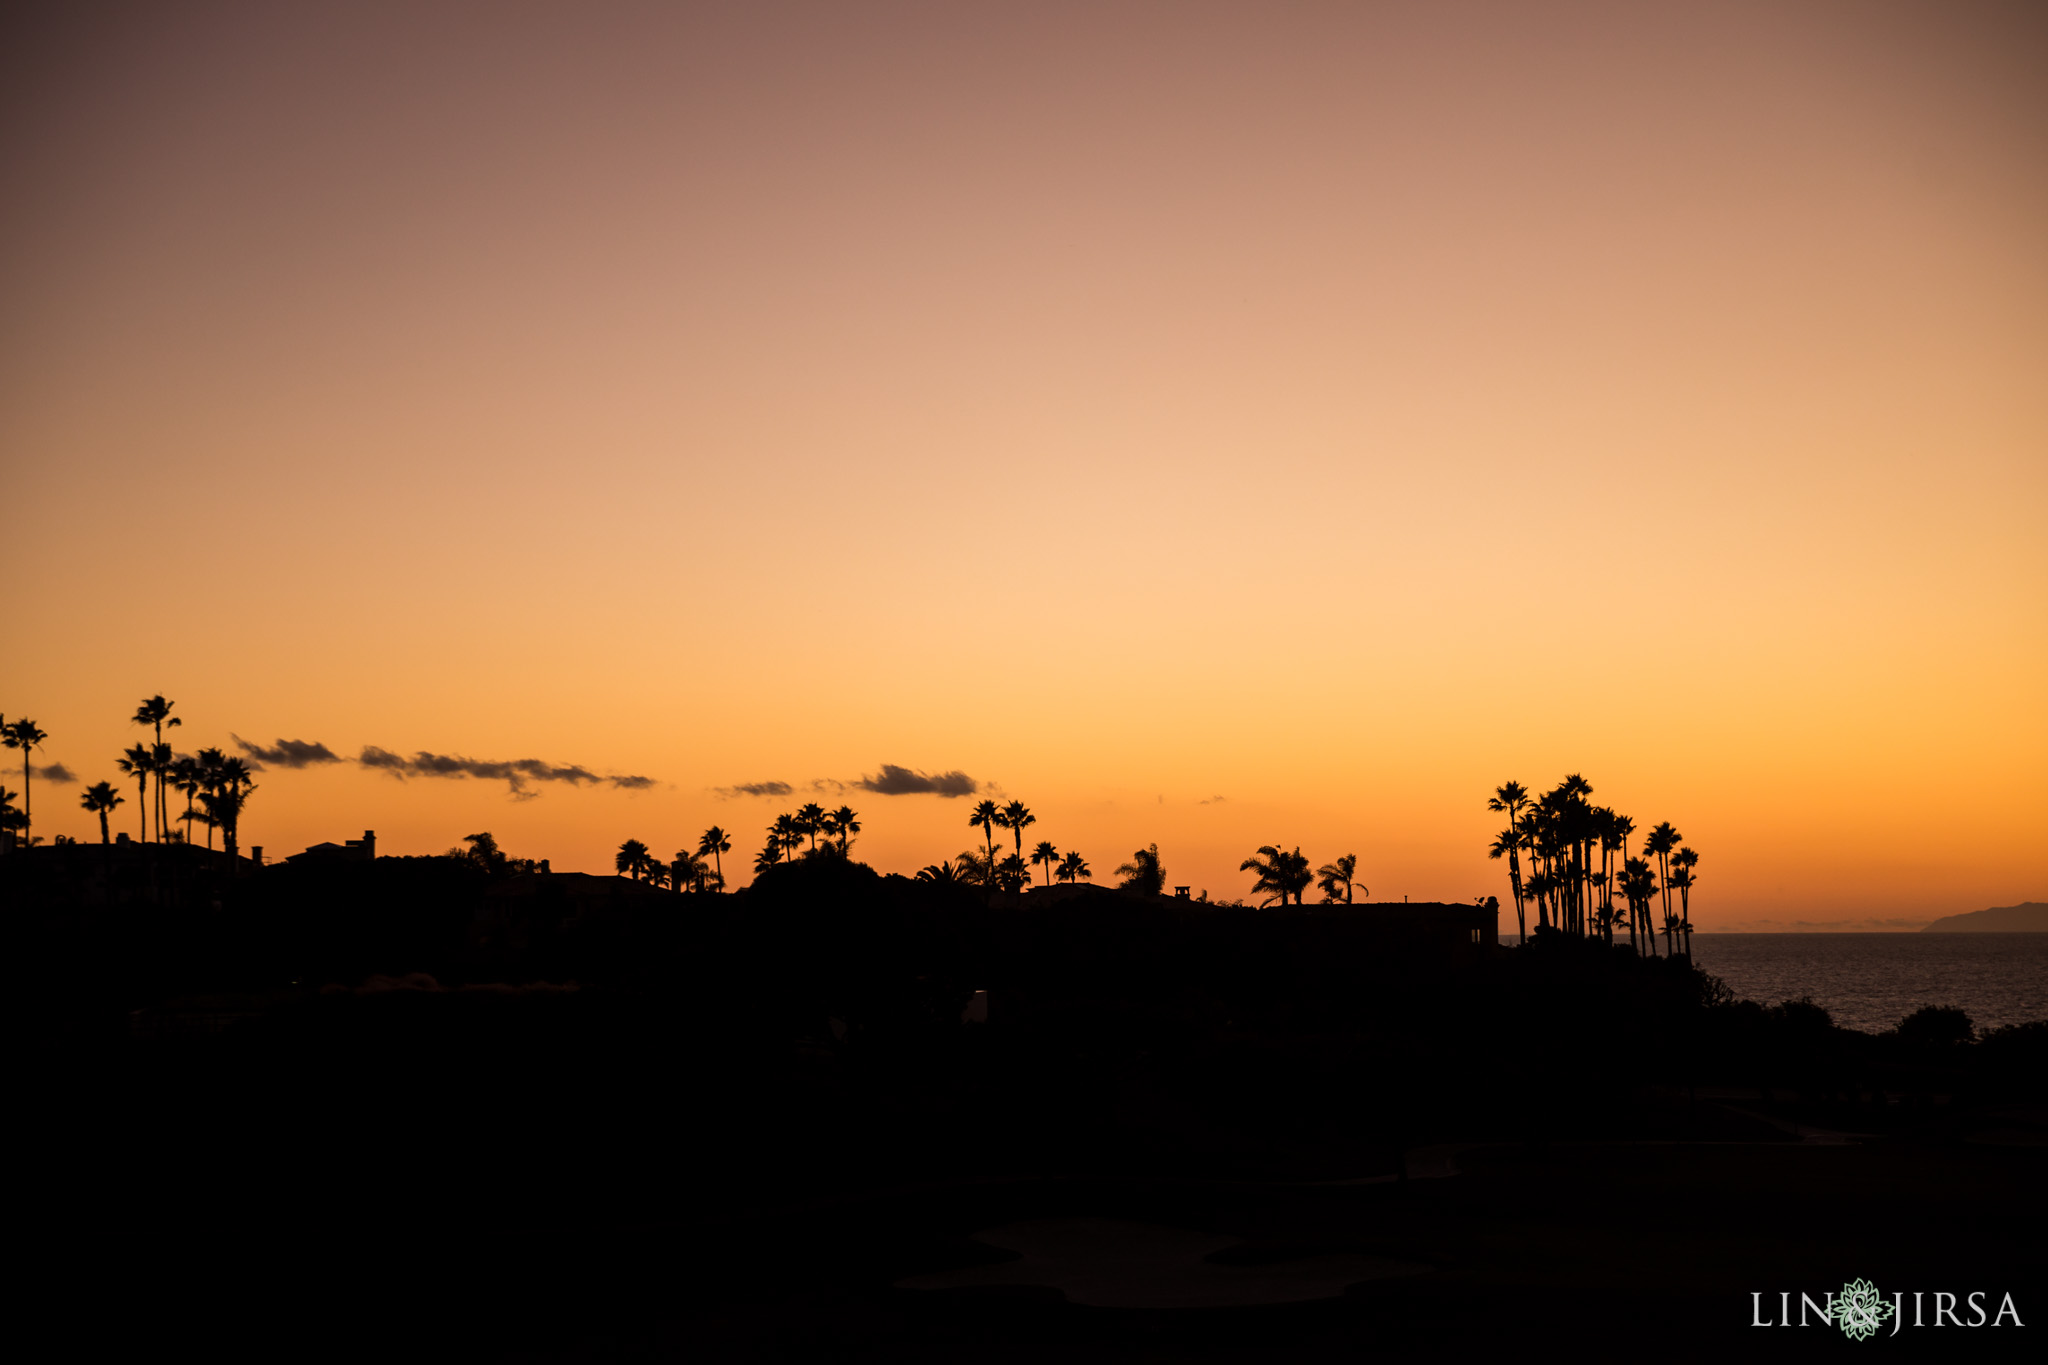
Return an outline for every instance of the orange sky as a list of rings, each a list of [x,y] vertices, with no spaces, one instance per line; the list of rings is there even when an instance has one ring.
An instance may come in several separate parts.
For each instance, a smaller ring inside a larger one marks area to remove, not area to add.
[[[1483,799],[1503,779],[1546,786],[1574,769],[1642,825],[1671,819],[1702,854],[1697,924],[1926,916],[2048,896],[2048,384],[2048,23],[2029,5],[1032,5],[127,7],[20,34],[0,60],[0,436],[10,613],[0,644],[0,710],[51,732],[43,761],[110,778],[138,697],[165,692],[188,718],[181,745],[292,738],[651,775],[647,792],[382,776],[349,766],[265,773],[243,836],[275,854],[375,827],[385,851],[430,852],[487,827],[511,850],[593,870],[629,835],[666,853],[717,820],[749,855],[782,802],[718,795],[738,783],[857,778],[887,764],[966,772],[1035,808],[1042,836],[1108,870],[1156,839],[1173,882],[1241,895],[1240,859],[1274,839],[1323,859],[1353,850],[1376,897],[1505,894]],[[855,793],[868,860],[906,872],[969,844],[962,801]],[[35,783],[39,833],[97,834],[73,787]]]

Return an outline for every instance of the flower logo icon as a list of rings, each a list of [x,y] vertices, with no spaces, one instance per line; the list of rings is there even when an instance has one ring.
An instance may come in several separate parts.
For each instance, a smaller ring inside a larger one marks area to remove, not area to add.
[[[1874,1285],[1864,1279],[1857,1279],[1845,1285],[1833,1305],[1835,1320],[1845,1334],[1857,1340],[1864,1340],[1875,1334],[1894,1311],[1894,1305],[1884,1299]]]

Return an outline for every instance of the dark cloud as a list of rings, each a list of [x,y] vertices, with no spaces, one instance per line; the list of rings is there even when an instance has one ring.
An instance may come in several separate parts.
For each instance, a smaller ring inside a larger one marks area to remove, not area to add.
[[[79,780],[76,774],[62,762],[41,766],[31,766],[35,776],[50,783],[61,784],[75,783]]]
[[[728,799],[745,796],[783,797],[791,794],[794,790],[790,783],[777,780],[742,783],[715,789],[720,796]]]
[[[262,766],[275,766],[290,769],[301,769],[309,766],[342,762],[341,758],[323,743],[279,738],[272,747],[249,742],[231,732],[231,739],[250,758]]]
[[[362,766],[400,776],[471,778],[505,781],[514,795],[526,799],[538,794],[530,790],[529,784],[559,782],[579,787],[586,784],[607,784],[621,790],[643,790],[656,784],[653,778],[642,775],[599,775],[580,765],[553,764],[533,758],[506,761],[482,760],[418,750],[409,758],[373,745],[365,745],[356,761]]]
[[[862,790],[880,795],[933,794],[949,798],[975,794],[982,786],[965,773],[957,770],[935,774],[928,774],[892,764],[882,764],[879,775],[862,777],[850,785]]]

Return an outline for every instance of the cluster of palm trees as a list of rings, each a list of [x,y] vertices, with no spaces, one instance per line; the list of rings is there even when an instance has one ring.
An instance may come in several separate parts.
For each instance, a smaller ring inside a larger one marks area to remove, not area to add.
[[[994,891],[1019,892],[1029,883],[1031,867],[1040,868],[1046,885],[1056,880],[1069,885],[1092,880],[1092,868],[1079,851],[1060,852],[1051,840],[1038,840],[1027,859],[1022,846],[1023,831],[1038,822],[1034,813],[1018,799],[1001,806],[986,798],[971,811],[967,824],[983,832],[984,848],[965,850],[955,859],[928,865],[916,874],[918,880],[963,883]],[[1009,830],[1013,838],[1013,851],[997,856],[997,830]]]
[[[732,851],[731,835],[717,824],[703,832],[694,850],[682,848],[666,863],[652,856],[646,844],[631,838],[620,845],[615,857],[616,873],[659,887],[700,892],[722,891],[727,884],[722,869],[722,854]],[[817,803],[808,803],[797,811],[781,814],[768,828],[768,842],[755,860],[755,873],[802,856],[847,856],[853,837],[862,831],[857,812],[847,805],[829,812]]]
[[[1370,891],[1356,880],[1358,855],[1346,854],[1311,871],[1310,861],[1298,847],[1286,851],[1276,844],[1261,846],[1255,854],[1242,862],[1239,870],[1255,872],[1253,895],[1265,894],[1268,898],[1261,905],[1286,905],[1290,897],[1297,906],[1301,905],[1304,893],[1313,884],[1320,889],[1323,903],[1354,904],[1354,892],[1370,895]]]
[[[1665,935],[1665,955],[1690,954],[1689,891],[1696,882],[1697,852],[1681,845],[1682,835],[1667,821],[1646,832],[1641,856],[1629,855],[1629,841],[1637,826],[1631,818],[1591,802],[1592,786],[1580,774],[1571,774],[1551,790],[1534,798],[1520,782],[1503,783],[1488,802],[1488,810],[1508,815],[1508,824],[1488,847],[1491,859],[1507,860],[1520,937],[1527,941],[1529,907],[1536,910],[1537,926],[1613,942],[1617,931],[1625,929],[1638,952],[1654,956],[1658,929]]]
[[[22,809],[14,810],[12,803],[14,795],[0,786],[0,838],[11,843],[17,839],[25,845],[32,842],[32,772],[31,753],[47,736],[33,720],[22,718],[9,722],[0,715],[0,743],[11,749],[21,749],[23,758],[23,776]]]
[[[213,845],[213,830],[221,830],[224,849],[232,856],[238,849],[239,820],[249,796],[257,788],[247,763],[216,748],[202,749],[195,754],[180,754],[162,737],[165,729],[181,727],[183,719],[172,714],[175,704],[160,694],[142,700],[130,723],[151,727],[152,740],[130,746],[116,762],[118,771],[138,784],[139,840],[163,842],[191,842],[193,824],[206,827],[208,849]],[[12,811],[12,794],[0,788],[0,830],[17,834],[23,843],[32,843],[30,806],[31,753],[48,736],[30,719],[0,720],[0,744],[23,751],[23,810]],[[108,817],[126,800],[112,781],[101,781],[84,788],[79,805],[99,818],[103,844],[113,841]],[[184,812],[173,813],[172,793],[184,796]]]
[[[216,828],[221,832],[223,847],[232,857],[239,846],[239,821],[248,798],[256,788],[251,770],[242,758],[229,756],[217,748],[203,748],[195,754],[178,754],[162,737],[164,729],[181,726],[182,719],[171,714],[175,703],[159,695],[142,700],[130,723],[152,727],[153,742],[132,744],[115,763],[118,771],[138,784],[140,838],[147,843],[153,828],[157,842],[192,842],[192,826],[204,826],[210,850]],[[103,841],[107,834],[107,814],[122,801],[108,781],[87,789],[80,804],[101,816]],[[183,813],[172,811],[172,793],[184,796]],[[182,823],[182,831],[171,828]]]

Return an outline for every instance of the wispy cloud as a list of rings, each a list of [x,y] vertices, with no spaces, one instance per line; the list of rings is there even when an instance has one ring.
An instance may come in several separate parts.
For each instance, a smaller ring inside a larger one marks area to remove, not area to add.
[[[1206,805],[1226,803],[1227,797],[1220,795],[1216,795],[1209,798],[1199,800],[1196,804],[1206,806]]]
[[[30,765],[35,776],[45,781],[56,784],[68,784],[78,782],[78,776],[64,764],[59,762],[41,766]]]
[[[580,765],[549,763],[540,759],[484,760],[417,750],[410,758],[374,745],[365,745],[356,760],[360,766],[402,777],[472,778],[505,781],[514,797],[529,798],[538,794],[530,789],[530,783],[564,783],[576,787],[587,785],[608,785],[620,790],[643,790],[655,785],[655,779],[642,775],[600,775]]]
[[[777,780],[739,783],[731,786],[714,788],[717,794],[726,799],[741,797],[781,797],[790,795],[794,789],[789,783]]]
[[[302,769],[309,766],[338,763],[344,760],[323,743],[298,740],[277,739],[273,746],[265,746],[248,741],[231,732],[231,739],[246,755],[260,766],[273,766],[291,769]]]
[[[864,775],[850,785],[860,790],[880,795],[932,794],[949,798],[975,794],[983,785],[963,772],[956,770],[934,774],[929,774],[892,764],[882,764],[879,774],[872,776]]]

